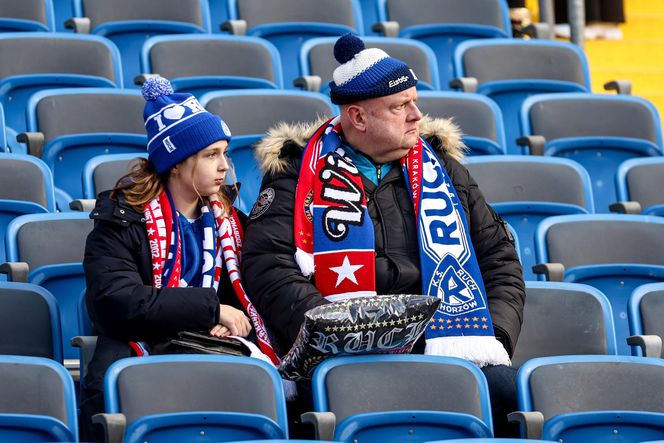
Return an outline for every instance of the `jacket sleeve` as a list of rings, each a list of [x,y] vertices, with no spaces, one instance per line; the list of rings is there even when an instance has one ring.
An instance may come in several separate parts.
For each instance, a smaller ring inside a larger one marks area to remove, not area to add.
[[[86,243],[85,257],[83,262],[87,284],[87,305],[96,328],[99,332],[121,340],[161,340],[182,330],[208,330],[217,323],[219,315],[219,300],[214,288],[168,288],[158,289],[144,282],[139,269],[139,254],[149,252],[146,241],[131,237],[133,230],[108,221],[98,220]]]
[[[460,176],[452,180],[456,183],[465,183],[466,187],[458,186],[457,192],[466,194],[465,198],[460,195],[461,201],[466,201],[469,227],[472,241],[484,281],[495,334],[512,357],[521,328],[525,298],[525,288],[522,269],[512,238],[505,223],[487,203],[479,187],[466,168],[455,160],[449,158],[448,165]]]
[[[294,170],[290,173],[281,174],[277,176],[265,175],[261,191],[271,188],[274,196],[268,207],[258,211],[254,208],[246,229],[242,263],[242,276],[249,296],[272,332],[278,339],[281,354],[285,354],[292,345],[304,320],[304,313],[315,306],[328,303],[310,280],[303,276],[294,258],[295,248],[294,244],[293,221],[295,193],[297,174]]]

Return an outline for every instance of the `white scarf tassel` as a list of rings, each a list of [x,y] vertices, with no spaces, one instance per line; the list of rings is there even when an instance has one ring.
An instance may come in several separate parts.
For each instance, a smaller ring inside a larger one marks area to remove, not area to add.
[[[299,248],[296,248],[295,259],[302,273],[305,277],[309,277],[314,274],[315,267],[314,264],[314,258],[313,254],[308,253],[303,250]]]
[[[502,365],[511,366],[511,362],[508,353],[500,342],[494,336],[451,336],[447,337],[439,337],[426,340],[425,354],[454,357],[465,359],[481,367],[492,365]]]

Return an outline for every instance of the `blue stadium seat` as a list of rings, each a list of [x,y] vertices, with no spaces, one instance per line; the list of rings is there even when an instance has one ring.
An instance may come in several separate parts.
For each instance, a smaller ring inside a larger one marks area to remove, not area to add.
[[[477,94],[453,92],[419,91],[417,105],[422,113],[434,118],[451,118],[460,128],[463,134],[463,141],[468,149],[466,156],[487,155],[504,155],[506,145],[502,114],[496,103],[482,95]]]
[[[222,33],[221,24],[225,22],[231,18],[229,0],[207,0],[210,15],[211,29],[211,33]]]
[[[516,230],[520,243],[520,255],[526,281],[536,279],[531,267],[536,263],[535,250],[535,232],[538,225],[545,218],[556,215],[579,214],[594,213],[594,208],[590,179],[586,171],[577,163],[567,159],[521,156],[481,156],[467,159],[465,165],[481,189],[487,201],[498,214]]]
[[[378,32],[372,31],[372,27],[380,21],[380,15],[379,4],[378,0],[359,0],[363,22],[363,26],[365,35],[370,36],[379,36],[382,35]]]
[[[144,74],[156,73],[168,79],[176,92],[189,92],[199,97],[206,92],[231,89],[283,88],[281,62],[277,49],[267,41],[256,37],[219,35],[170,35],[150,38],[144,42],[141,57],[141,69]]]
[[[8,145],[7,138],[7,133],[5,125],[4,110],[1,104],[0,107],[0,153],[7,152],[12,152]]]
[[[13,134],[25,131],[26,125],[26,107],[30,96],[43,89],[69,87],[98,87],[113,88],[122,86],[122,78],[119,53],[116,47],[106,39],[97,36],[85,35],[54,34],[25,32],[0,34],[0,58],[12,61],[0,64],[0,103],[4,107],[6,124]]]
[[[268,130],[281,122],[295,123],[316,121],[321,116],[331,116],[335,111],[335,107],[331,103],[328,96],[319,93],[283,90],[240,90],[212,92],[201,97],[201,103],[209,112],[219,115],[228,125],[233,135],[228,152],[234,166],[233,171],[236,181],[242,183],[237,208],[248,214],[259,192],[263,174],[254,156],[254,145],[260,141]]]
[[[429,45],[436,54],[441,87],[448,89],[448,83],[459,74],[454,72],[452,61],[455,50],[459,44],[470,39],[510,38],[512,34],[508,9],[506,0],[378,0],[381,21],[395,21],[399,23],[399,37],[419,40]]]
[[[618,215],[593,214],[589,215],[571,215],[550,217],[542,221],[537,228],[535,243],[538,263],[558,263],[564,267],[563,281],[588,284],[595,287],[607,296],[611,303],[616,331],[619,353],[625,355],[631,354],[625,340],[628,335],[627,302],[633,290],[643,284],[664,281],[664,256],[661,252],[664,247],[664,218],[635,215]]]
[[[131,87],[133,78],[140,74],[139,60],[143,43],[149,37],[166,34],[210,33],[210,20],[207,0],[114,0],[110,2],[103,0],[74,0],[75,17],[87,19],[84,26],[74,23],[77,32],[88,32],[108,39],[117,45],[122,55],[122,64],[126,87]]]
[[[628,301],[628,306],[629,330],[631,336],[650,335],[658,336],[660,339],[664,339],[664,283],[652,283],[639,286],[632,293]],[[632,347],[632,355],[643,355],[642,350],[638,347]],[[660,355],[653,355],[653,357],[664,357],[664,353],[660,351]]]
[[[418,355],[369,355],[327,359],[315,369],[312,380],[315,413],[310,415],[311,419],[324,416],[335,422],[334,437],[330,435],[332,431],[318,424],[319,437],[345,442],[362,441],[379,441],[385,443],[409,441],[426,441],[447,438],[492,437],[491,411],[486,380],[478,367],[462,359],[446,357]]]
[[[522,154],[522,148],[517,145],[516,140],[522,133],[519,123],[519,114],[522,103],[528,96],[539,93],[562,92],[589,92],[591,87],[589,69],[585,54],[578,46],[570,43],[542,40],[500,39],[485,39],[462,42],[456,49],[454,56],[455,73],[459,78],[471,77],[477,80],[476,91],[471,88],[467,92],[477,92],[487,96],[496,102],[502,111],[504,120],[508,154]]]
[[[87,160],[97,155],[116,153],[133,153],[137,155],[145,154],[147,139],[143,125],[143,110],[145,102],[139,91],[123,89],[89,88],[44,90],[32,96],[28,102],[27,117],[28,133],[42,133],[43,147],[28,145],[29,151],[41,151],[43,159],[53,173],[55,186],[66,193],[70,200],[84,197],[80,178]],[[59,210],[68,211],[68,203]]]
[[[528,435],[546,440],[574,443],[604,441],[624,441],[639,442],[664,438],[664,385],[660,382],[664,377],[664,361],[659,359],[625,356],[568,356],[536,358],[527,362],[520,368],[517,378],[519,408],[524,414],[520,416],[531,426]]]
[[[69,338],[83,334],[78,329],[79,296],[85,285],[85,278],[82,265],[86,238],[94,226],[87,213],[69,213],[41,214],[22,215],[12,220],[7,227],[6,248],[7,261],[13,263],[20,262],[27,263],[30,271],[26,281],[45,288],[58,300],[63,327],[64,359],[78,359],[78,351],[69,345]]]
[[[381,37],[363,37],[366,48],[378,48],[383,50],[392,57],[402,60],[415,72],[418,78],[417,89],[426,91],[440,89],[437,63],[435,54],[427,45],[415,40]],[[320,93],[329,94],[329,83],[333,78],[333,72],[339,65],[333,54],[334,45],[337,41],[337,37],[324,37],[307,40],[302,46],[299,58],[301,76],[308,76],[315,75],[321,78],[321,84]]]
[[[83,197],[87,199],[95,199],[100,192],[113,189],[118,180],[127,173],[129,172],[132,165],[132,161],[139,157],[143,158],[147,158],[147,152],[140,154],[112,154],[96,156],[87,161],[83,169],[82,175],[83,185]]]
[[[73,382],[66,370],[60,364],[44,358],[15,356],[0,356],[0,428],[0,440],[7,442],[46,442],[50,441],[67,442],[78,442],[78,427],[75,395]]]
[[[539,140],[536,154],[572,159],[583,165],[591,176],[596,212],[609,212],[609,205],[616,201],[614,182],[619,166],[623,161],[634,158],[660,156],[664,153],[660,117],[655,107],[645,99],[622,95],[575,93],[547,94],[533,96],[524,101],[520,116],[522,133],[527,136],[542,136],[545,140]]]
[[[616,186],[617,200],[621,202],[633,201],[638,202],[641,210],[641,214],[645,215],[664,216],[664,196],[661,191],[664,187],[664,158],[660,157],[648,157],[646,158],[638,158],[624,161],[618,168],[616,179]]]
[[[298,59],[302,44],[310,38],[332,36],[340,36],[348,32],[364,33],[360,8],[358,0],[327,0],[323,6],[320,2],[313,0],[272,0],[268,2],[261,0],[230,0],[232,18],[246,21],[247,35],[264,38],[272,43],[280,51],[285,87],[292,88],[292,81],[299,76]]]
[[[204,436],[207,441],[223,442],[267,438],[286,438],[288,431],[283,383],[276,369],[271,365],[256,358],[215,355],[162,355],[156,356],[123,359],[114,363],[107,371],[104,384],[106,413],[123,414],[126,419],[126,443],[141,443],[145,441],[195,441]],[[186,383],[174,383],[173,380],[186,380]]]
[[[55,30],[58,32],[73,32],[66,28],[65,24],[67,20],[74,17],[74,0],[52,0],[55,20]]]
[[[0,3],[0,32],[17,32],[21,31],[34,32],[47,32],[55,30],[53,4],[51,0],[7,0]]]
[[[606,296],[591,286],[573,283],[527,281],[523,322],[512,360],[512,365],[517,368],[532,358],[548,356],[587,354],[598,355],[616,355],[616,340],[611,305]]]
[[[58,303],[52,294],[44,288],[28,283],[0,282],[0,334],[2,338],[0,342],[0,355],[16,355],[40,357],[47,358],[62,363],[63,357],[60,313]],[[2,398],[7,394],[3,392]]]

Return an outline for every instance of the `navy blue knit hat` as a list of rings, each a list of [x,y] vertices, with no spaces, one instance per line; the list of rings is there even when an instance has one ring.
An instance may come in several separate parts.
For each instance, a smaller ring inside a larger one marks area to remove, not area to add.
[[[193,95],[186,93],[174,93],[169,81],[161,77],[154,77],[145,82],[142,88],[142,94],[146,101],[144,112],[145,127],[148,137],[148,157],[155,167],[156,171],[161,174],[166,172],[185,159],[215,142],[223,140],[230,141],[231,135],[229,128],[218,116],[207,112]]]
[[[331,101],[336,104],[349,104],[360,100],[391,95],[410,88],[417,85],[417,78],[412,70],[402,61],[391,57],[381,49],[375,48],[366,49],[363,41],[356,35],[350,33],[344,35],[337,40],[334,47],[334,56],[341,65],[334,70],[333,81],[329,82]]]

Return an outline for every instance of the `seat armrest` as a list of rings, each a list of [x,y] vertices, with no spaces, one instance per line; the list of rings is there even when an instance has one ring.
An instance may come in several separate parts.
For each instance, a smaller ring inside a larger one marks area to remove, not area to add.
[[[247,27],[247,22],[244,20],[228,20],[221,23],[220,28],[223,32],[224,31],[228,32],[233,35],[246,35]]]
[[[536,440],[542,439],[544,418],[542,413],[537,411],[518,411],[507,414],[508,419],[510,423],[516,423],[520,425],[522,437]]]
[[[382,21],[372,25],[371,30],[375,32],[379,33],[386,37],[397,38],[399,33],[400,27],[399,23],[396,21]]]
[[[69,208],[74,211],[87,212],[91,212],[94,208],[96,204],[96,199],[77,199],[69,202]]]
[[[74,17],[76,18],[71,18],[65,21],[65,29],[73,29],[75,33],[80,34],[89,34],[91,29],[91,22],[90,18],[86,17]]]
[[[103,425],[104,430],[105,443],[123,443],[126,426],[126,417],[120,413],[100,413],[92,416],[92,423]]]
[[[551,40],[555,39],[555,33],[551,26],[547,23],[535,22],[537,23],[532,23],[524,28],[523,29],[523,33],[531,37],[531,38]]]
[[[605,90],[610,91],[615,90],[618,94],[625,95],[631,95],[632,89],[632,82],[629,80],[613,80],[615,81],[610,81],[604,84],[603,86]]]
[[[476,93],[478,86],[478,80],[473,77],[461,77],[451,80],[448,85],[452,89],[461,90],[459,91],[465,92]]]
[[[27,144],[27,150],[29,154],[39,158],[41,158],[43,150],[45,143],[45,138],[43,133],[39,132],[25,132],[17,134],[16,139],[19,143],[23,143]]]
[[[306,91],[316,92],[320,92],[322,84],[322,80],[320,76],[316,75],[310,75],[298,77],[293,80],[293,85]]]
[[[540,275],[544,275],[547,281],[556,282],[563,282],[565,269],[563,264],[559,263],[540,263],[533,266],[532,269],[533,273]]]
[[[333,440],[336,423],[336,417],[334,413],[330,412],[308,412],[301,414],[302,423],[309,423],[313,425],[315,429],[316,439],[321,440],[329,441]]]
[[[29,269],[29,265],[25,262],[5,262],[0,265],[0,274],[4,274],[8,275],[9,281],[15,282],[19,282],[24,283],[28,281]]]
[[[614,213],[627,214],[640,214],[642,210],[640,203],[636,201],[623,201],[614,203],[609,206],[610,211]]]
[[[522,146],[528,147],[530,155],[536,155],[540,156],[544,155],[544,150],[546,143],[546,137],[539,135],[520,136],[516,141],[517,145]]]
[[[642,352],[645,357],[649,357],[660,358],[662,350],[662,340],[660,336],[654,335],[636,335],[627,337],[627,344],[631,346],[638,346],[641,348]]]
[[[92,358],[96,347],[97,340],[97,336],[75,336],[70,339],[71,345],[80,349],[81,356],[80,361],[80,371],[81,375],[86,374],[88,365]]]
[[[133,81],[135,85],[142,86],[145,82],[151,78],[159,77],[160,75],[157,73],[143,73],[134,77]]]

